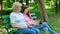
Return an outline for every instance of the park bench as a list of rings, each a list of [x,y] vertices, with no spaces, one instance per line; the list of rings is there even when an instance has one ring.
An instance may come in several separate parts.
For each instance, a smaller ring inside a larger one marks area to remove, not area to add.
[[[3,27],[7,30],[7,34],[13,34],[18,30],[14,28],[13,29],[12,26],[10,24],[10,22],[9,15],[2,15],[2,23],[3,23],[5,27]],[[12,27],[12,30],[13,31],[9,31],[10,28],[11,30]]]
[[[12,27],[10,24],[10,22],[9,15],[2,15],[1,19],[2,17],[2,23],[4,24],[5,28],[6,29],[8,34],[13,34],[18,31],[16,30],[18,29],[12,28]],[[31,16],[33,20],[37,20],[35,19],[37,18],[35,13],[30,13]],[[13,29],[10,31],[9,31],[11,28]],[[23,33],[19,32],[17,32],[21,34]]]

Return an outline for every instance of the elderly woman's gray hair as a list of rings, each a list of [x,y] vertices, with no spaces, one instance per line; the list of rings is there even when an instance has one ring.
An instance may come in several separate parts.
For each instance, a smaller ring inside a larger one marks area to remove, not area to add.
[[[22,4],[18,2],[14,2],[12,6],[13,11],[17,11],[18,9],[22,10],[21,9]]]

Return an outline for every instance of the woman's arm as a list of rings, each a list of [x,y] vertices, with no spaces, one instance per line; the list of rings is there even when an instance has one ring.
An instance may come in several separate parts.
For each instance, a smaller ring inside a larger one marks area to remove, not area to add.
[[[23,28],[28,28],[25,26],[17,26],[16,24],[12,23],[11,22],[11,26],[18,29]]]
[[[37,25],[36,26],[40,24],[40,20],[37,21],[39,22],[35,22],[32,18],[31,20],[33,21],[33,25]]]
[[[31,20],[33,21],[33,25],[37,26],[39,23],[35,22],[32,18]]]
[[[32,26],[32,24],[29,24],[28,27],[31,28]]]

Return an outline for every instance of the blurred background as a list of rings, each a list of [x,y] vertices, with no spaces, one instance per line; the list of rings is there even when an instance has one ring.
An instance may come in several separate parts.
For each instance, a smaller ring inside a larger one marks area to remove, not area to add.
[[[6,33],[6,29],[4,27],[6,26],[1,22],[3,21],[1,17],[3,15],[8,15],[12,12],[12,8],[11,8],[13,3],[16,1],[20,2],[23,6],[22,7],[25,5],[28,5],[29,7],[30,14],[31,13],[35,13],[37,17],[36,19],[38,20],[41,19],[48,22],[48,23],[52,29],[56,31],[56,32],[60,34],[60,0],[3,0],[1,1],[0,2],[0,31]],[[2,4],[2,8],[1,10],[1,6]]]

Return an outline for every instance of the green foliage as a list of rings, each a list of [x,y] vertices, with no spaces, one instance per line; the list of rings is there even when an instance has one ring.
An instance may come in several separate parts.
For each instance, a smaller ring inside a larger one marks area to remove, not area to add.
[[[56,11],[55,8],[56,7],[55,4],[55,0],[43,0],[44,2],[44,3],[46,10],[49,20],[49,24],[55,31],[60,32],[59,30],[60,24],[59,26],[60,22],[57,21],[60,20],[60,15],[58,15],[54,12]],[[7,2],[6,0],[3,0],[3,4],[2,2],[3,6],[3,9],[1,14],[4,15],[9,15],[12,11],[13,10],[8,8],[12,8],[11,7],[14,2],[15,1],[11,2]],[[35,13],[36,13],[36,14],[38,18],[36,19],[40,19],[40,9],[38,7],[38,2],[35,0],[34,1],[33,3],[29,3],[29,7],[34,7],[29,9],[31,10],[28,11]],[[6,4],[7,3],[9,4]],[[47,7],[47,8],[46,9],[46,7]]]
[[[46,8],[55,8],[57,6],[55,4],[57,3],[55,1],[57,0],[44,0],[44,4]]]
[[[11,10],[2,10],[2,13],[0,14],[4,15],[8,15],[13,11]]]

